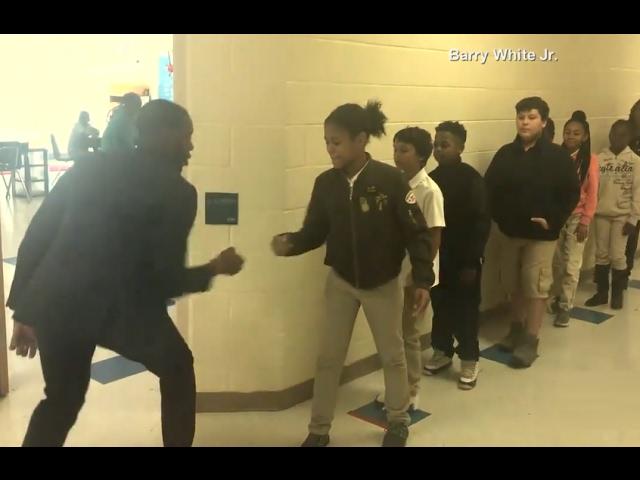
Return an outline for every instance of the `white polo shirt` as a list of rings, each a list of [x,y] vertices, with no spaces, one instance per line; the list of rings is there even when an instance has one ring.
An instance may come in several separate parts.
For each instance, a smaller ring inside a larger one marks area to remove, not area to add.
[[[423,167],[409,182],[409,184],[417,199],[417,203],[424,215],[428,228],[439,227],[445,227],[444,204],[444,200],[443,195],[439,187],[433,179],[429,176]],[[413,284],[410,260],[407,254],[403,263],[401,278],[405,279],[405,286],[409,286]],[[439,283],[439,253],[436,253],[433,263],[433,267],[435,278],[434,287]]]

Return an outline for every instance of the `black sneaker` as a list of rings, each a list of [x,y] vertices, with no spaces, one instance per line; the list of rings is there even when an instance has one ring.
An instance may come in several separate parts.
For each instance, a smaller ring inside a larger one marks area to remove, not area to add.
[[[302,447],[326,447],[329,443],[330,439],[329,435],[321,435],[310,433],[305,440],[301,446]]]
[[[386,432],[382,443],[382,447],[405,447],[407,440],[409,432],[408,427],[401,423],[392,423],[389,427]]]
[[[557,315],[554,321],[554,326],[559,327],[567,327],[569,326],[570,318],[570,313],[571,312],[562,310]]]

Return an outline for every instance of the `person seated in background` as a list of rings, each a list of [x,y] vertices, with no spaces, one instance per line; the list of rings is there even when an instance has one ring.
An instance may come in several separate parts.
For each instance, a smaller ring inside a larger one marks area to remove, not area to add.
[[[135,93],[126,93],[122,98],[120,105],[115,108],[103,135],[101,143],[101,150],[106,153],[127,153],[134,151],[137,134],[135,123],[137,115],[141,108],[142,104],[140,96]]]
[[[99,130],[90,125],[90,116],[88,112],[82,111],[79,116],[78,121],[73,128],[68,145],[68,155],[72,158],[82,154],[86,154],[90,148],[95,149],[99,146]]]

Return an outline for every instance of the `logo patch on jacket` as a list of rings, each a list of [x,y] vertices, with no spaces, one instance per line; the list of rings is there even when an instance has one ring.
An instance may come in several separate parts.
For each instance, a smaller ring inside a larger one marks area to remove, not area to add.
[[[379,193],[375,198],[376,204],[378,208],[378,210],[382,212],[383,210],[387,205],[388,201],[388,196],[385,194]]]
[[[406,203],[412,205],[417,203],[417,200],[415,194],[412,192],[414,191],[409,191],[405,198]]]

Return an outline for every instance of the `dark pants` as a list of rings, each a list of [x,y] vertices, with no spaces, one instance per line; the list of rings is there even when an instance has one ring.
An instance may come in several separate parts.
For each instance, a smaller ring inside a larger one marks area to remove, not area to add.
[[[441,262],[440,271],[441,283],[431,290],[432,307],[434,312],[432,326],[432,348],[443,351],[447,356],[452,357],[455,350],[461,360],[470,361],[477,361],[479,357],[478,328],[480,297],[480,289],[481,267],[477,268],[476,278],[472,285],[461,285],[459,281],[460,275],[460,269],[448,269],[444,270]],[[454,336],[458,343],[454,351]]]
[[[92,358],[97,345],[106,347],[133,361],[140,362],[160,379],[162,430],[164,446],[191,446],[195,431],[195,379],[192,353],[166,313],[143,332],[132,332],[128,335],[115,335],[113,331],[91,338],[87,335],[75,335],[59,328],[37,328],[37,334],[42,368],[45,384],[45,399],[41,401],[33,412],[24,441],[22,446],[62,446],[82,407],[89,384]]]
[[[627,261],[627,271],[629,275],[634,267],[634,261],[638,243],[638,239],[640,232],[640,222],[638,222],[634,233],[628,236],[627,244],[625,253]]]

